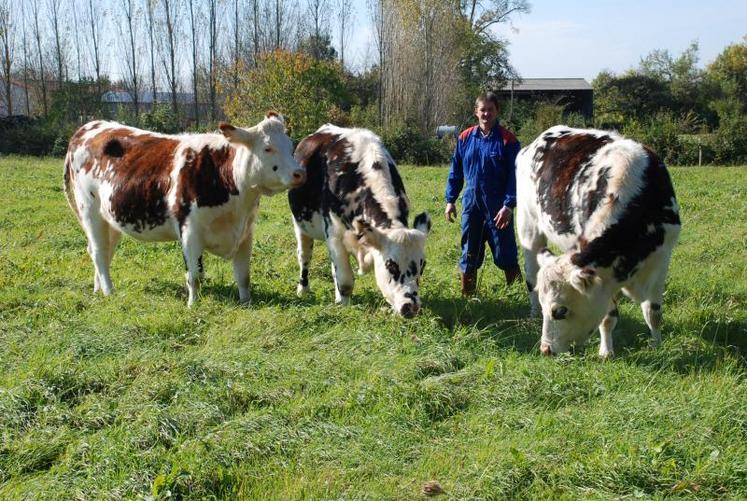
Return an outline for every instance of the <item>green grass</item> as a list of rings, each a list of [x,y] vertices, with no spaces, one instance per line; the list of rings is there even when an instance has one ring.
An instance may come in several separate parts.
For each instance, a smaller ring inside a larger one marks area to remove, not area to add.
[[[357,280],[352,307],[335,307],[326,248],[318,244],[311,271],[312,296],[297,300],[295,247],[285,196],[263,199],[252,264],[253,306],[239,307],[229,263],[206,256],[207,280],[198,306],[187,310],[182,260],[177,244],[147,245],[125,237],[113,262],[114,296],[92,295],[93,271],[83,235],[61,192],[61,161],[14,157],[0,159],[0,468],[0,498],[132,498],[145,496],[201,498],[416,499],[426,481],[437,480],[451,499],[601,498],[681,496],[747,498],[747,388],[744,357],[747,350],[747,168],[671,168],[685,226],[673,259],[664,307],[664,346],[654,351],[647,348],[648,333],[637,306],[624,301],[615,337],[616,359],[598,361],[596,338],[576,355],[546,358],[537,352],[541,323],[526,318],[529,305],[522,285],[507,290],[496,267],[486,267],[480,282],[480,300],[464,302],[457,291],[458,225],[442,221],[445,168],[401,168],[415,211],[430,210],[435,223],[427,247],[428,266],[423,281],[424,313],[406,322],[386,311],[371,275]]]

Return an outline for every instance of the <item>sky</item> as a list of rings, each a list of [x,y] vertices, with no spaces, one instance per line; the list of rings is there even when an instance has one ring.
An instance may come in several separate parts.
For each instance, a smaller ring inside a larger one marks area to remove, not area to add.
[[[604,0],[529,0],[532,7],[531,13],[514,17],[510,25],[501,25],[495,33],[509,42],[510,61],[523,78],[564,78],[581,77],[590,82],[604,69],[619,73],[638,66],[641,59],[655,49],[666,49],[674,57],[686,50],[693,41],[699,42],[699,66],[703,67],[712,61],[727,45],[740,42],[747,33],[747,0],[647,0],[628,0],[624,2]],[[347,50],[352,58],[353,68],[365,66],[367,54],[370,62],[374,46],[366,0],[355,0],[356,28]]]

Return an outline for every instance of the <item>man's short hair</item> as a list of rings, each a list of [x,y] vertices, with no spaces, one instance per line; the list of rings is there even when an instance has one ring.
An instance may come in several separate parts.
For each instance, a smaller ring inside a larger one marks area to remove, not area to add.
[[[477,108],[481,102],[486,102],[490,101],[495,105],[496,109],[499,109],[499,98],[497,94],[493,91],[489,91],[479,94],[475,101],[475,108]]]

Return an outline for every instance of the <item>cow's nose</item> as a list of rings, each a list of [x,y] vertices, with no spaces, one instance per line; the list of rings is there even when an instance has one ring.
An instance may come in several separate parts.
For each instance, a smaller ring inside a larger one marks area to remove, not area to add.
[[[299,186],[305,183],[306,179],[306,174],[304,170],[300,169],[297,169],[293,171],[291,175],[292,179],[292,184],[295,186]]]
[[[550,345],[543,343],[542,342],[540,349],[543,355],[549,356],[552,355],[552,351]]]
[[[416,304],[408,302],[402,305],[400,309],[400,313],[403,317],[408,318],[413,318],[417,313],[419,308]]]

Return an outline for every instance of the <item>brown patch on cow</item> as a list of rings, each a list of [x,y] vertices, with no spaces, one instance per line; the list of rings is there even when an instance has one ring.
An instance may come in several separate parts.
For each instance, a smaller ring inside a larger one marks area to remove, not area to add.
[[[111,208],[115,218],[120,223],[134,226],[134,231],[141,232],[158,226],[164,223],[168,216],[166,197],[171,185],[170,173],[173,166],[174,156],[179,140],[147,135],[133,136],[130,130],[118,129],[97,135],[89,144],[95,157],[101,159],[103,168],[103,150],[114,138],[123,144],[125,138],[132,138],[124,144],[122,157],[107,158],[112,171],[106,175],[113,188],[111,197]]]
[[[195,201],[198,207],[212,207],[221,205],[226,203],[231,195],[238,195],[239,192],[235,182],[232,163],[236,152],[232,147],[226,145],[216,150],[206,146],[198,152],[190,148],[185,148],[185,162],[179,173],[177,184],[177,201],[176,216],[181,226],[184,222],[189,213],[191,204]]]
[[[280,117],[279,113],[273,110],[269,110],[266,114],[266,118],[276,117],[278,118]]]
[[[555,197],[562,197],[566,193],[579,169],[592,158],[600,148],[612,140],[609,136],[598,137],[589,135],[570,135],[556,139],[553,148],[548,151],[543,160],[543,169],[552,170],[554,174],[552,183],[551,194]]]
[[[545,139],[548,143],[547,148],[543,148],[542,161],[539,169],[538,190],[543,211],[550,216],[556,231],[561,234],[573,232],[572,218],[573,214],[572,199],[570,189],[580,170],[585,169],[598,150],[606,144],[612,141],[611,137],[606,135],[601,137],[585,134],[572,134],[556,138]],[[594,209],[598,201],[589,202],[589,211]]]
[[[228,233],[237,227],[238,220],[237,215],[233,212],[229,212],[218,217],[213,220],[211,225],[211,229],[214,234]]]

